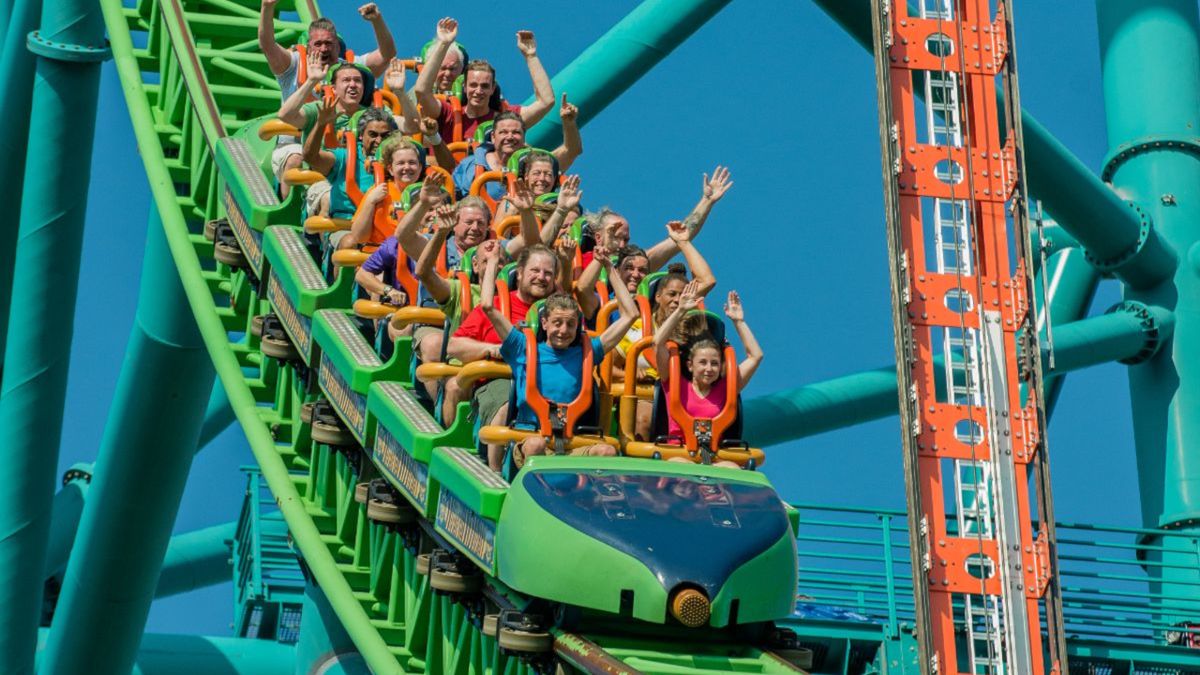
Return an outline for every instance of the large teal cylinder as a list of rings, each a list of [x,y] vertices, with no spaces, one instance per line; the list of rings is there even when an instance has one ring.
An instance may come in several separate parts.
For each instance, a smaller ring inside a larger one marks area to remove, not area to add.
[[[730,0],[645,0],[557,74],[552,81],[555,92],[567,92],[571,101],[580,108],[579,124],[583,125],[595,116],[724,7]],[[537,147],[550,147],[561,140],[561,122],[557,115],[550,115],[528,132],[528,142]]]
[[[152,633],[142,635],[132,670],[123,671],[133,675],[292,675],[296,650],[294,646],[267,640],[244,638]],[[39,659],[44,659],[44,649],[49,630],[42,628],[39,632]]]
[[[10,213],[19,213],[24,179],[25,159],[30,123],[30,115],[35,57],[25,46],[25,36],[36,27],[42,4],[41,0],[0,0],[0,81],[4,81],[5,109],[5,124],[0,125],[0,156],[7,159],[0,163],[0,203],[5,204]],[[2,359],[7,339],[14,263],[20,219],[0,218],[0,359]]]
[[[1200,237],[1200,23],[1195,0],[1103,0],[1097,7],[1110,158],[1104,170],[1117,191],[1138,204],[1151,218],[1156,229],[1183,261],[1164,282],[1150,289],[1125,288],[1126,298],[1172,308],[1175,320],[1174,340],[1155,357],[1128,370],[1143,521],[1147,527],[1179,529],[1200,535],[1196,524],[1200,511],[1200,272],[1187,262]],[[1195,563],[1195,538],[1158,537],[1147,568],[1156,581],[1150,588],[1168,613],[1171,599],[1200,599],[1200,568]],[[1169,613],[1167,622],[1200,620],[1194,613]]]
[[[87,196],[87,189],[68,189],[64,186],[86,186],[89,182],[100,64],[37,58],[31,106],[38,113],[30,119],[28,152],[6,157],[0,164],[25,167],[11,295],[18,300],[10,309],[0,400],[0,429],[4,429],[4,442],[0,444],[0,464],[8,475],[21,477],[0,490],[0,673],[17,675],[32,672],[48,533],[62,425]],[[50,0],[43,8],[40,33],[56,43],[101,45],[104,33],[98,4],[87,0]],[[9,95],[6,81],[5,120],[15,126],[29,119],[17,111],[23,100],[19,91]],[[6,54],[24,46],[22,37],[18,44],[6,38]],[[11,210],[3,220],[10,226],[14,214]]]
[[[42,675],[131,671],[194,453],[213,380],[213,368],[198,331],[171,256],[157,212],[152,212],[148,229],[137,315],[97,461],[97,470],[64,579],[41,671]]]

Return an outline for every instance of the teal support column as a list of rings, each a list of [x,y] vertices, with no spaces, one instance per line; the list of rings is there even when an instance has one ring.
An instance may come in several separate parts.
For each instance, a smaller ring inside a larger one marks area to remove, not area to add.
[[[579,125],[585,124],[636,82],[648,71],[728,4],[729,0],[645,0],[551,79],[554,89],[559,95],[564,91],[580,110]],[[554,147],[562,138],[561,123],[557,115],[550,115],[528,132],[528,142],[535,147]]]
[[[369,675],[370,671],[365,661],[355,647],[353,642],[341,624],[321,589],[311,583],[306,586],[299,635],[296,647],[294,675],[305,675],[309,673],[321,673],[325,675]]]
[[[77,464],[70,469],[63,478],[63,487],[54,497],[52,504],[52,512],[43,579],[48,579],[60,574],[64,571],[76,536],[92,478],[92,464]]]
[[[1143,288],[1153,287],[1168,275],[1176,256],[1146,219],[1144,210],[1127,202],[1098,178],[1029,113],[1022,110],[1022,123],[1028,184],[1033,195],[1043,200],[1046,209],[1053,213],[1060,224],[1086,248],[1091,259],[1102,271],[1111,272],[1132,286]],[[860,45],[869,50],[872,44],[869,0],[813,0],[816,4],[847,31]]]
[[[296,650],[294,646],[267,640],[244,638],[170,634],[144,634],[141,639],[132,669],[123,671],[135,675],[293,675]],[[44,661],[44,647],[49,635],[48,629],[39,629],[38,660]]]
[[[873,370],[782,391],[748,400],[744,408],[748,440],[755,445],[764,447],[897,414],[896,378],[894,365]],[[1171,313],[1159,307],[1148,307],[1132,304],[1115,307],[1111,313],[1061,326],[1055,336],[1056,360],[1060,373],[1117,360],[1148,359],[1169,338],[1173,325]]]
[[[98,468],[64,580],[47,647],[41,675],[93,672],[127,672],[132,668],[191,463],[214,373],[169,251],[157,211],[152,211],[149,222],[137,312],[124,364],[97,461]]]
[[[1087,315],[1099,284],[1100,275],[1086,259],[1082,248],[1066,247],[1057,250],[1048,257],[1045,267],[1037,272],[1035,283],[1035,296],[1038,313],[1037,325],[1044,347],[1054,347],[1056,352],[1060,344],[1059,327],[1078,321]],[[1059,365],[1056,353],[1052,369],[1049,358],[1043,358],[1043,366],[1046,371],[1044,383],[1047,417],[1051,418],[1065,381],[1065,370]],[[1050,326],[1047,330],[1046,315],[1041,298],[1043,274],[1050,299]]]
[[[10,213],[20,213],[26,153],[30,125],[30,113],[36,56],[26,48],[26,36],[36,28],[42,7],[42,0],[0,0],[0,81],[5,82],[5,124],[0,125],[0,156],[7,159],[0,163],[0,202],[5,204]],[[14,263],[20,219],[8,218],[0,219],[0,359],[4,353],[7,341]],[[0,372],[4,363],[0,361]]]
[[[1200,390],[1200,224],[1200,18],[1195,0],[1107,0],[1097,3],[1101,61],[1110,154],[1102,175],[1123,195],[1136,202],[1183,261],[1162,284],[1150,289],[1125,288],[1126,299],[1172,308],[1176,323],[1173,341],[1155,357],[1129,370],[1129,378],[1143,522],[1147,528],[1181,529],[1200,535]],[[1160,551],[1152,551],[1151,562],[1165,564],[1149,568],[1163,581],[1151,592],[1193,602],[1200,597],[1200,569],[1196,564],[1194,540],[1183,537],[1159,538]],[[1180,612],[1178,620],[1197,621],[1200,615]]]
[[[232,580],[231,543],[236,534],[236,521],[218,525],[174,536],[170,540],[162,565],[155,592],[155,598],[166,597]]]
[[[197,446],[197,450],[203,449],[235,421],[236,417],[223,386],[218,379],[214,386],[206,410]]]
[[[61,433],[91,159],[101,58],[107,53],[102,50],[73,50],[62,45],[102,45],[103,27],[99,5],[88,0],[52,0],[43,7],[39,35],[59,46],[39,46],[33,89],[28,152],[6,156],[1,165],[23,166],[24,178],[12,285],[0,287],[0,295],[8,291],[21,301],[11,306],[0,394],[0,427],[6,431],[0,448],[0,462],[8,475],[21,477],[0,490],[0,673],[23,674],[32,670],[48,532]],[[9,90],[6,80],[5,117],[15,127],[30,118],[16,111],[24,97]],[[6,39],[6,55],[25,45],[23,36],[18,43]],[[0,252],[13,250],[0,240]],[[11,226],[11,213],[0,228]],[[85,186],[81,189],[67,189],[63,186]],[[22,12],[31,9],[22,1]]]

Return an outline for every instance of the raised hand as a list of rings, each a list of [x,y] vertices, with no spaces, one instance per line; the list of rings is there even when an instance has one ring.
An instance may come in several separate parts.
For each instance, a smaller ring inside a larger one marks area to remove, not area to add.
[[[385,201],[388,195],[388,191],[386,183],[377,183],[369,189],[363,198],[367,204],[376,206]]]
[[[507,195],[507,199],[514,207],[520,211],[526,211],[532,208],[535,200],[535,197],[532,190],[524,179],[518,179],[513,182],[512,188]]]
[[[613,268],[612,256],[617,252],[602,244],[597,244],[593,249],[593,255],[595,260],[599,262],[603,266],[609,268]]]
[[[578,206],[582,197],[582,191],[580,187],[581,180],[579,175],[571,175],[566,177],[558,192],[557,202],[557,206],[567,211],[575,210]]]
[[[316,109],[317,113],[316,122],[316,126],[318,129],[326,127],[336,121],[338,113],[335,102],[332,100],[321,98],[316,101]]]
[[[561,99],[561,104],[559,112],[562,122],[575,121],[578,115],[578,109],[575,105],[568,102],[567,97],[567,93],[563,92]]]
[[[456,224],[457,220],[457,209],[454,205],[446,204],[442,204],[435,209],[435,227],[438,232],[447,232],[452,231]]]
[[[420,122],[422,136],[427,137],[437,135],[440,127],[437,119],[429,117],[423,117]]]
[[[278,0],[261,0],[261,8],[264,10],[272,10],[273,12],[274,7],[278,4]]]
[[[419,194],[419,200],[428,208],[435,208],[443,204],[444,197],[443,188],[445,181],[445,177],[439,173],[432,173],[424,179]]]
[[[676,242],[682,242],[691,241],[694,232],[683,222],[676,220],[668,222],[666,226],[668,235],[670,239]]]
[[[323,62],[320,52],[313,50],[308,53],[307,58],[307,71],[308,81],[315,84],[324,80],[329,69],[329,65]]]
[[[450,17],[446,17],[438,21],[437,27],[436,38],[439,42],[446,43],[450,43],[454,42],[457,36],[458,25],[456,20]]]
[[[679,298],[679,304],[678,306],[681,311],[689,311],[698,307],[700,300],[700,285],[698,281],[693,279],[684,288]]]
[[[578,244],[572,237],[560,237],[555,245],[555,249],[563,263],[566,265],[571,265],[574,263],[576,251]]]
[[[518,48],[524,56],[529,57],[536,56],[537,49],[536,40],[533,32],[528,30],[519,30],[516,34]]]
[[[398,58],[392,58],[385,73],[385,83],[388,89],[395,93],[400,94],[404,90],[407,72],[404,63]]]
[[[718,202],[732,186],[733,182],[730,178],[730,173],[728,169],[719,165],[714,169],[711,179],[706,172],[703,176],[703,181],[702,185],[703,197],[710,202]]]
[[[739,296],[736,291],[730,291],[727,298],[727,301],[724,306],[724,311],[727,317],[733,322],[739,322],[744,321],[744,310]]]
[[[381,14],[376,3],[370,2],[359,7],[358,11],[361,17],[366,20],[372,22],[381,19]]]

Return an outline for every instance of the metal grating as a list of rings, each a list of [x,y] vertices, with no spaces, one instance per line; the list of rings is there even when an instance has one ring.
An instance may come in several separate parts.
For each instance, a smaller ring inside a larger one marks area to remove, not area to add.
[[[233,161],[238,174],[242,177],[256,206],[266,207],[279,205],[279,200],[274,190],[266,180],[260,165],[255,159],[248,144],[241,138],[226,137],[219,139],[218,143],[224,145]]]
[[[465,449],[454,447],[439,447],[438,451],[444,452],[460,466],[487,486],[493,488],[504,489],[510,485],[482,462],[477,455]]]
[[[298,232],[293,228],[282,226],[270,227],[277,239],[288,263],[299,279],[301,284],[305,290],[314,291],[324,290],[328,289],[328,284],[313,260]]]
[[[389,402],[393,403],[408,419],[415,428],[422,433],[437,434],[442,432],[442,428],[420,404],[407,388],[396,382],[385,382],[380,384],[380,389]]]
[[[355,323],[351,320],[349,316],[337,310],[322,310],[317,313],[324,317],[336,336],[350,353],[358,367],[377,367],[382,366],[382,362],[377,354],[363,337]]]

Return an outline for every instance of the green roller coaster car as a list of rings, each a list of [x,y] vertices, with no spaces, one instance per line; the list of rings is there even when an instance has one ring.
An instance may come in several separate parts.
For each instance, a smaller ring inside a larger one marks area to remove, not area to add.
[[[515,590],[552,601],[655,623],[665,623],[672,619],[671,600],[685,590],[698,591],[711,606],[708,625],[716,628],[783,618],[792,613],[797,576],[795,535],[786,508],[763,475],[745,471],[629,458],[549,457],[532,457],[510,487],[497,523],[495,554],[498,579]]]

